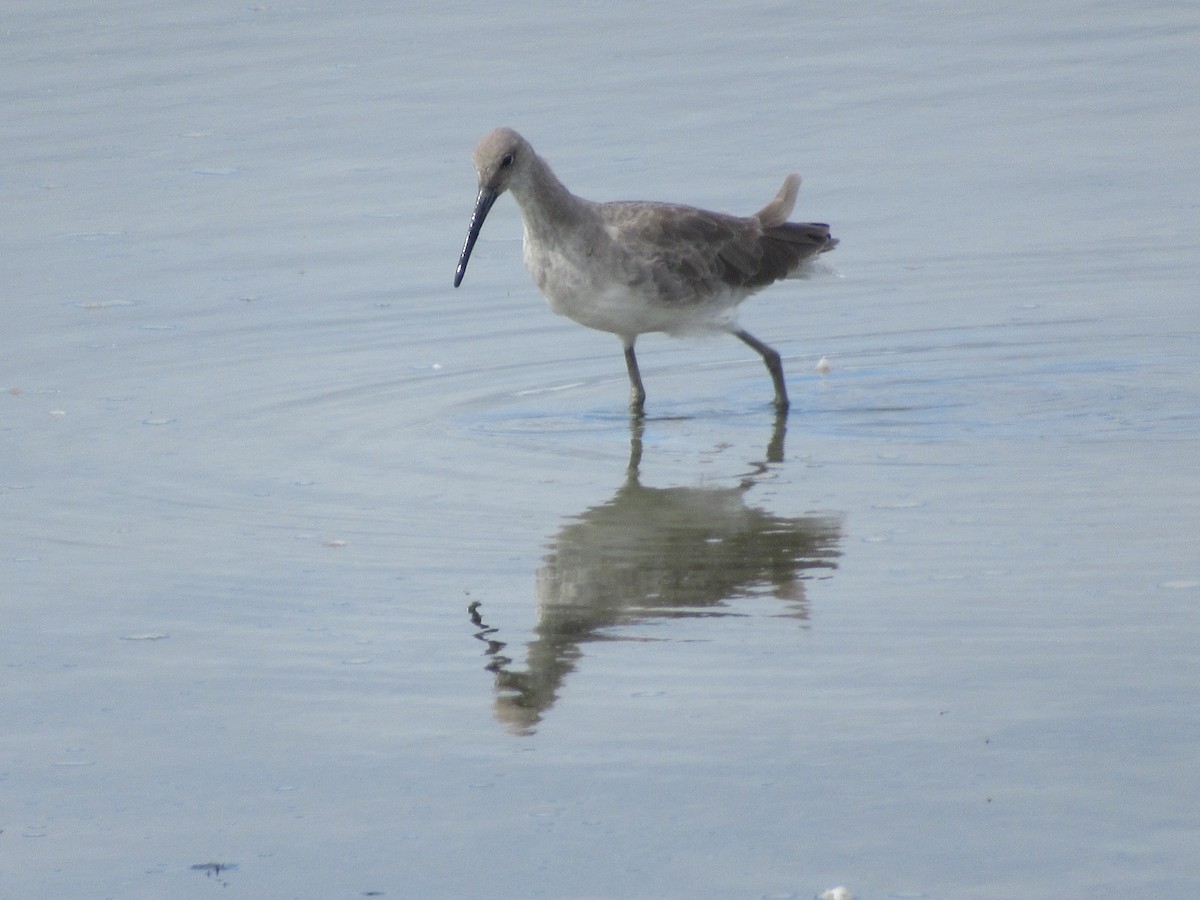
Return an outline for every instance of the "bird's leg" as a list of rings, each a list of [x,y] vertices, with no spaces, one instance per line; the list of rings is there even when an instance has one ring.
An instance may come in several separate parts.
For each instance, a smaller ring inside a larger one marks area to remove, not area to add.
[[[784,455],[786,432],[787,410],[776,409],[773,431],[766,453],[766,462],[771,463],[780,463],[784,461]]]
[[[638,484],[639,469],[643,451],[644,417],[630,416],[630,456],[626,474],[628,484],[634,486]]]
[[[644,404],[646,396],[634,350],[635,337],[623,337],[624,353],[629,379],[631,384],[630,407],[631,415],[639,418],[644,416]]]
[[[770,374],[774,384],[775,396],[774,403],[778,412],[785,413],[789,407],[789,401],[785,384],[780,354],[772,348],[744,330],[738,329],[733,332],[735,336],[760,354]]]

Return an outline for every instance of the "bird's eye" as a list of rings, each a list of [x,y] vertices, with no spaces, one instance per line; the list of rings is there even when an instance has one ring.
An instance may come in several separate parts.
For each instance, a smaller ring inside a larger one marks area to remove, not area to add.
[[[510,153],[504,156],[501,160],[500,164],[502,168],[506,168],[511,166],[514,161],[514,155]]]

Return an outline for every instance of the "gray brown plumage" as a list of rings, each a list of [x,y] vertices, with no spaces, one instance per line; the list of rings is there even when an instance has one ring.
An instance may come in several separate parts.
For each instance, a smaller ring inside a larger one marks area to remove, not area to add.
[[[553,310],[589,327],[613,333],[622,339],[631,387],[631,412],[643,415],[645,395],[633,348],[638,334],[658,331],[674,335],[711,331],[729,331],[761,354],[774,382],[776,408],[785,412],[788,402],[779,353],[735,325],[736,306],[753,293],[778,280],[797,274],[810,259],[837,246],[826,224],[788,222],[800,185],[799,175],[789,175],[776,197],[753,216],[737,217],[681,205],[642,201],[595,203],[571,194],[519,133],[503,127],[487,134],[478,144],[473,157],[480,182],[476,206],[456,272],[454,286],[459,286],[485,217],[499,195],[509,189],[520,206],[525,228],[523,260]]]

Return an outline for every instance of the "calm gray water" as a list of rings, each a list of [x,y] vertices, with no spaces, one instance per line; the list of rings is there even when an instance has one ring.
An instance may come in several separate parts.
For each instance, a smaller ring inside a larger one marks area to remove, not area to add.
[[[957,4],[468,4],[10,1],[2,9],[0,434],[0,897],[808,898],[839,884],[861,899],[1200,896],[1200,664],[1200,312],[1199,11],[1194,4],[1011,3],[987,11]],[[667,199],[748,214],[794,169],[805,175],[798,216],[829,221],[842,242],[822,275],[772,288],[746,305],[742,324],[784,353],[794,411],[779,427],[761,361],[736,340],[639,342],[650,419],[631,430],[619,342],[550,315],[520,266],[520,220],[510,197],[495,206],[461,289],[450,284],[476,189],[468,155],[478,135],[501,123],[521,128],[573,190],[596,199]]]

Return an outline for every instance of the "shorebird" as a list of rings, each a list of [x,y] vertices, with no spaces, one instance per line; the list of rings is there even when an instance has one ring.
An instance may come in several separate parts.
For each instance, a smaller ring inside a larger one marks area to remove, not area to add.
[[[730,332],[761,355],[773,381],[775,407],[782,415],[789,407],[780,354],[736,324],[736,306],[752,294],[778,280],[798,274],[810,259],[837,246],[827,224],[788,222],[801,183],[798,174],[788,175],[776,197],[754,215],[743,218],[682,205],[647,201],[591,202],[571,193],[521,135],[509,128],[499,128],[482,137],[472,154],[480,188],[453,282],[459,287],[486,216],[501,193],[510,190],[520,209],[524,225],[524,263],[552,310],[585,326],[617,335],[622,343],[631,388],[630,411],[636,417],[644,416],[645,393],[634,349],[638,335],[659,331],[674,336],[710,332]]]

